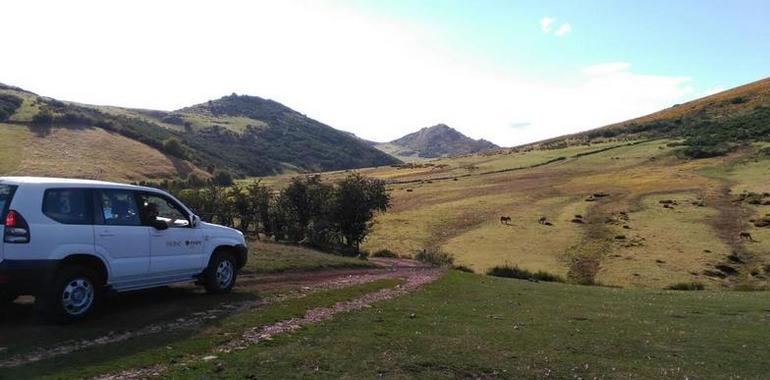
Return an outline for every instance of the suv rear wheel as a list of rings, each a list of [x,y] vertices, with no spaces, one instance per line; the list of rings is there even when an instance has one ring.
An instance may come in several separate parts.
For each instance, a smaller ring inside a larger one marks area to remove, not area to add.
[[[52,287],[48,293],[36,300],[37,305],[44,318],[51,321],[67,323],[83,319],[93,311],[101,294],[101,288],[97,280],[99,276],[90,268],[79,266],[69,266],[60,270],[57,275]]]
[[[220,294],[230,292],[234,286],[237,275],[237,263],[232,255],[225,253],[219,253],[213,257],[203,275],[203,283],[207,292],[214,294]]]

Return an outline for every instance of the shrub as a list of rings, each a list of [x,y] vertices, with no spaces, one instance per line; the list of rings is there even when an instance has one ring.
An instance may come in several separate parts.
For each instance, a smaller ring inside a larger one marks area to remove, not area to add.
[[[416,254],[414,258],[418,261],[434,265],[450,265],[454,262],[454,258],[451,254],[444,252],[439,249],[435,248],[431,248],[429,249],[424,249]]]
[[[42,110],[35,115],[32,120],[32,124],[39,126],[49,126],[53,123],[54,118],[53,114],[48,110]]]
[[[725,155],[729,153],[734,149],[734,145],[724,143],[713,145],[691,145],[676,152],[677,155],[681,158],[691,158],[695,159],[704,158],[716,157]]]
[[[487,275],[498,277],[514,278],[519,279],[529,279],[532,277],[532,273],[524,269],[522,269],[517,266],[503,265],[505,266],[496,266],[492,268],[487,271]]]
[[[564,282],[564,279],[560,276],[543,271],[539,271],[535,273],[534,273],[532,277],[534,279],[539,281],[552,282]]]
[[[391,258],[395,258],[399,257],[396,253],[388,249],[382,249],[377,251],[376,251],[371,255],[372,257]]]
[[[11,95],[0,94],[0,122],[8,119],[16,110],[22,103],[22,99],[15,96]]]
[[[701,283],[697,282],[683,282],[677,283],[671,285],[666,289],[672,290],[691,291],[704,290],[705,286]]]
[[[467,266],[463,265],[454,265],[453,264],[452,269],[457,270],[463,272],[471,273],[475,273],[475,271],[471,268]]]
[[[183,144],[175,137],[167,138],[163,143],[163,150],[170,155],[178,158],[185,159],[187,158],[187,150]]]
[[[212,180],[215,185],[222,186],[229,186],[233,184],[233,178],[230,172],[225,170],[217,170],[214,174]]]
[[[515,265],[512,266],[507,264],[502,266],[495,266],[487,271],[487,275],[498,277],[513,278],[527,280],[535,280],[549,282],[564,282],[563,278],[557,275],[542,271],[540,271],[533,273],[525,269],[519,267]]]

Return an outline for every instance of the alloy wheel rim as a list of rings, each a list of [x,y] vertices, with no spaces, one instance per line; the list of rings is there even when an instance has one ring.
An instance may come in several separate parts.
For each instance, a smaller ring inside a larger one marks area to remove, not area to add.
[[[218,264],[216,273],[216,277],[218,284],[221,288],[225,288],[229,286],[232,280],[233,275],[234,271],[233,264],[228,260],[224,260]]]
[[[62,305],[66,313],[73,316],[81,315],[88,311],[94,300],[94,288],[89,279],[82,277],[78,277],[69,281],[62,292]]]

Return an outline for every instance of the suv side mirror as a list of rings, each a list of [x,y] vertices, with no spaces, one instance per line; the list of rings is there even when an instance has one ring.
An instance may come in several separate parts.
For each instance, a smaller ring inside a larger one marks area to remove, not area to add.
[[[197,215],[192,215],[191,220],[191,226],[194,227],[198,227],[201,221],[201,218]]]

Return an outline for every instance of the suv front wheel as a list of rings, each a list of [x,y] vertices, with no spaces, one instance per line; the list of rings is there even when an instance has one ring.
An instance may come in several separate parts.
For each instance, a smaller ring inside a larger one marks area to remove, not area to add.
[[[233,256],[229,254],[221,253],[215,255],[211,260],[208,267],[203,274],[203,284],[208,293],[217,294],[227,293],[231,291],[235,283],[237,275],[237,264]]]
[[[57,275],[50,292],[35,302],[45,318],[52,321],[66,323],[81,320],[93,311],[99,299],[101,289],[97,282],[98,276],[94,271],[87,267],[75,266],[62,268]]]

